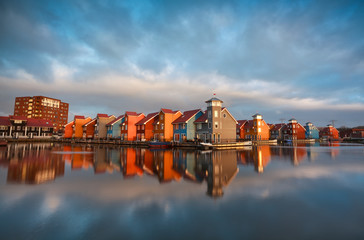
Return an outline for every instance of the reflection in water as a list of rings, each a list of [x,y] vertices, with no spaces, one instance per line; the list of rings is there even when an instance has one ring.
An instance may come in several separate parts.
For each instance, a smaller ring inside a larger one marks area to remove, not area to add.
[[[295,167],[306,159],[313,161],[318,157],[317,146],[287,146],[280,147],[263,145],[254,146],[250,149],[237,151],[202,151],[178,149],[170,150],[152,150],[140,148],[125,148],[118,146],[88,145],[32,144],[9,144],[8,146],[0,149],[0,166],[8,168],[7,183],[25,183],[38,184],[53,180],[64,175],[66,162],[72,170],[93,169],[95,174],[112,173],[121,173],[126,179],[146,174],[155,177],[161,183],[184,180],[190,182],[200,184],[205,181],[207,182],[207,194],[214,197],[223,196],[223,187],[230,183],[238,172],[237,164],[254,166],[254,170],[262,174],[273,159],[290,160]],[[331,159],[339,155],[339,148],[329,146]]]

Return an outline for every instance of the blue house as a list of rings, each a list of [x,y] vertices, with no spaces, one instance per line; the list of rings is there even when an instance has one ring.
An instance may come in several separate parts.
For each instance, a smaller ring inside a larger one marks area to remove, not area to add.
[[[114,120],[106,124],[107,130],[107,138],[110,139],[120,139],[121,131],[120,125],[124,122],[124,115],[121,115]]]
[[[176,142],[183,142],[189,140],[194,140],[196,131],[194,121],[203,115],[203,111],[200,109],[195,109],[197,110],[193,110],[185,111],[182,116],[181,116],[173,122],[172,121],[173,129],[173,140]]]
[[[314,126],[311,122],[307,122],[305,126],[306,133],[304,134],[306,135],[305,138],[308,139],[319,139],[319,132],[318,128]]]

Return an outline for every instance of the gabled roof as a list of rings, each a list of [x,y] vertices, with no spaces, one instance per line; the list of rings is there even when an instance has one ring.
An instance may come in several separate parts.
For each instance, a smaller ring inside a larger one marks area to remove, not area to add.
[[[286,125],[287,124],[281,123],[277,124],[275,124],[273,128],[272,127],[271,131],[277,131],[281,129],[282,127]]]
[[[170,109],[167,109],[161,108],[161,111],[165,113],[174,113],[174,111]]]
[[[3,126],[10,126],[11,125],[10,118],[5,116],[1,116],[0,119],[0,125]]]
[[[71,124],[72,126],[74,123],[74,121],[72,121],[70,122],[63,126],[67,127],[66,126]]]
[[[29,118],[27,122],[27,126],[34,127],[53,127],[52,123],[48,120],[40,119]]]
[[[201,111],[202,113],[202,110],[200,109],[194,109],[196,110],[192,110],[186,111],[178,118],[174,121],[173,120],[172,124],[185,123],[186,123],[194,116],[199,112]]]
[[[237,128],[239,129],[245,125],[248,121],[246,120],[238,120],[237,123]]]
[[[124,118],[124,115],[121,115],[115,119],[111,121],[107,124],[106,125],[106,126],[110,126],[115,124],[117,122],[123,118]]]
[[[231,113],[229,112],[227,108],[223,107],[221,110],[221,112],[226,111],[233,119],[237,124],[237,122],[236,120]]]
[[[97,117],[102,117],[106,118],[110,117],[106,114],[99,114],[101,113],[97,114]]]
[[[130,111],[126,111],[125,113],[125,117],[126,115],[131,116],[136,116],[141,115],[135,112]]]
[[[248,120],[246,124],[244,125],[244,129],[249,129],[253,128],[254,124],[254,121],[252,120]]]
[[[157,116],[158,116],[159,112],[154,112],[156,113],[149,113],[146,117],[142,119],[138,122],[137,121],[136,125],[143,125],[145,124]]]
[[[85,117],[80,115],[76,115],[75,114],[74,119],[85,119]]]
[[[204,113],[204,114],[194,121],[194,123],[205,123],[207,120],[207,115],[208,117],[207,111],[207,109]]]
[[[88,125],[93,123],[96,122],[97,118],[95,118],[90,121],[84,124],[83,127],[89,126]]]

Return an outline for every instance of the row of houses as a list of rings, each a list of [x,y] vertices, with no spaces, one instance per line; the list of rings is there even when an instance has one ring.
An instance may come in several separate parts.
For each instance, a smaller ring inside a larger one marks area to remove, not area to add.
[[[41,119],[29,118],[22,116],[15,116],[12,115],[8,116],[0,116],[0,138],[26,138],[47,137],[52,137],[54,127],[52,122],[48,120]]]
[[[236,120],[226,107],[222,107],[223,100],[213,97],[205,102],[207,106],[206,110],[196,109],[182,112],[178,110],[174,110],[161,108],[159,112],[155,112],[147,114],[128,111],[117,117],[113,115],[99,114],[94,118],[79,116],[75,116],[73,121],[69,122],[65,127],[64,132],[64,138],[89,139],[119,139],[123,141],[149,141],[153,140],[182,142],[187,141],[199,141],[216,143],[243,140],[250,140],[289,139],[293,140],[306,139],[330,138],[335,139],[339,138],[338,132],[332,125],[328,126],[321,131],[310,122],[303,126],[294,119],[290,119],[288,123],[273,124],[269,124],[265,122],[262,115],[258,114],[253,115],[251,120]]]

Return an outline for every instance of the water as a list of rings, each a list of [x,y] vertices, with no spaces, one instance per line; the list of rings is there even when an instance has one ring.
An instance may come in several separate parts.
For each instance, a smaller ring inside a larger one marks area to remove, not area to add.
[[[142,149],[102,146],[43,144],[15,144],[0,148],[0,239],[136,239],[244,239],[364,239],[364,149],[363,145],[267,146],[254,147],[236,151],[207,151],[179,150],[153,151]]]

